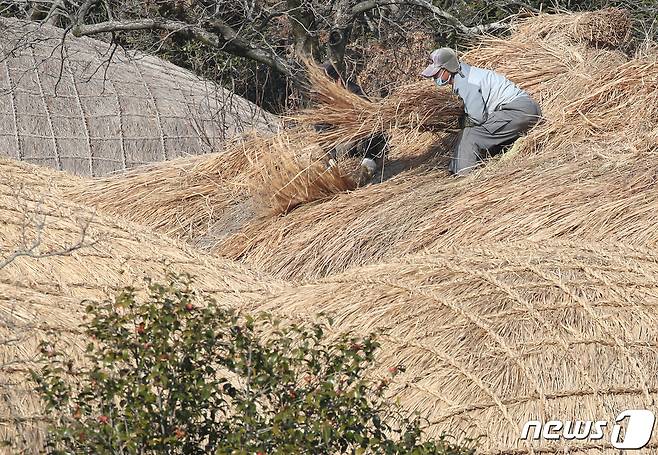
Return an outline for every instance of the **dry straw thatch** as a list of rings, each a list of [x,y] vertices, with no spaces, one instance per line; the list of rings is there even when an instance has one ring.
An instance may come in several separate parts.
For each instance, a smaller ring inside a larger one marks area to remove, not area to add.
[[[356,188],[355,178],[344,161],[338,168],[327,171],[324,153],[318,146],[318,134],[306,129],[280,131],[277,135],[265,136],[253,134],[239,140],[232,141],[225,152],[181,159],[136,169],[126,173],[99,179],[83,181],[68,190],[67,195],[77,201],[96,208],[104,213],[120,216],[171,236],[192,240],[198,239],[218,224],[223,235],[239,229],[247,220],[260,216],[284,213],[301,204],[330,197],[339,192]]]
[[[94,244],[68,255],[37,259],[22,257],[0,270],[2,329],[0,333],[4,400],[0,402],[1,437],[12,437],[19,446],[35,451],[41,445],[44,417],[25,377],[39,342],[51,328],[67,335],[71,355],[79,355],[83,341],[80,336],[81,298],[97,299],[144,276],[161,277],[165,267],[197,276],[197,287],[245,310],[270,310],[292,319],[311,319],[320,310],[334,315],[336,332],[383,330],[383,348],[378,355],[383,369],[400,363],[407,368],[393,383],[392,392],[409,411],[419,411],[433,423],[429,434],[483,435],[481,453],[527,453],[587,448],[583,453],[612,453],[603,442],[578,443],[567,441],[558,447],[543,442],[531,449],[516,440],[526,419],[577,415],[584,419],[611,419],[611,407],[647,407],[658,391],[657,333],[658,257],[651,251],[638,248],[548,241],[540,243],[484,244],[391,260],[301,286],[287,285],[227,261],[204,257],[167,239],[106,217],[91,217],[91,212],[61,197],[61,190],[77,184],[58,173],[4,160],[0,167],[12,179],[2,183],[2,258],[13,252],[25,231],[29,244],[36,234],[34,223],[45,219],[40,253],[74,244],[90,218],[86,239]]]
[[[526,420],[612,420],[624,409],[653,409],[658,396],[658,257],[653,250],[590,244],[548,241],[537,244],[526,241],[512,244],[498,243],[437,251],[383,262],[291,289],[251,308],[271,311],[302,320],[312,319],[319,310],[333,315],[337,330],[352,330],[360,333],[381,330],[380,370],[372,374],[387,377],[386,368],[402,365],[405,370],[393,379],[391,394],[409,411],[419,411],[431,424],[427,434],[436,436],[443,432],[459,437],[480,437],[478,453],[487,454],[541,453],[608,454],[620,453],[610,445],[611,423],[603,440],[571,440],[526,442],[518,439]],[[653,453],[658,446],[658,435],[654,434],[644,453]]]
[[[467,54],[466,59],[470,63],[490,67],[504,73],[513,79],[520,78],[527,89],[533,86],[531,79],[535,78],[537,82],[546,81],[559,75],[567,68],[582,60],[576,49],[568,45],[576,43],[596,48],[620,49],[628,45],[632,25],[628,11],[616,8],[608,8],[597,11],[580,13],[544,14],[512,24],[515,29],[515,36],[508,38],[483,37],[477,51]],[[405,42],[393,46],[404,46],[404,52],[392,52],[376,43],[367,53],[370,57],[360,76],[364,89],[372,91],[383,90],[388,93],[391,88],[415,82],[434,45],[432,37],[420,32],[405,37]],[[538,54],[532,55],[518,51],[532,45]],[[483,47],[496,54],[482,55]],[[547,42],[553,45],[546,48]],[[563,45],[557,47],[558,42]]]
[[[565,12],[561,14],[542,15],[540,20],[531,20],[520,24],[516,31],[527,36],[531,36],[542,39],[549,39],[555,36],[562,38],[566,37],[572,41],[579,43],[584,43],[596,47],[605,47],[615,49],[623,48],[628,45],[631,34],[632,21],[628,11],[618,8],[606,8],[594,12],[576,13]]]
[[[342,160],[337,168],[326,171],[326,151],[341,143],[360,139],[387,129],[391,148],[389,158],[398,159],[400,167],[427,153],[446,136],[432,131],[454,127],[462,106],[447,92],[434,90],[431,84],[403,87],[389,98],[376,102],[362,99],[329,80],[318,69],[310,68],[311,80],[320,105],[295,117],[302,124],[270,135],[251,134],[231,142],[223,153],[181,159],[136,169],[126,173],[85,182],[72,190],[69,195],[78,201],[96,207],[103,212],[124,217],[169,235],[187,239],[198,239],[210,231],[219,231],[208,238],[223,237],[240,229],[248,220],[286,213],[300,205],[328,198],[356,188],[356,164],[350,160]],[[319,133],[314,130],[313,124],[330,123],[335,127]],[[334,112],[341,113],[339,121]]]
[[[561,37],[556,30],[548,42],[523,33],[545,20],[541,16],[524,21],[519,31],[507,40],[488,39],[466,56],[468,60],[483,66],[499,68],[540,100],[546,119],[518,144],[515,156],[492,163],[465,179],[450,178],[445,171],[407,172],[382,184],[364,188],[352,194],[340,195],[325,203],[301,208],[283,218],[255,221],[239,234],[222,240],[214,249],[218,254],[247,261],[285,278],[314,278],[433,247],[439,247],[484,240],[510,240],[560,238],[621,241],[638,245],[655,244],[658,238],[654,229],[658,204],[653,188],[658,147],[658,63],[655,55],[639,55],[629,59],[621,53],[577,43],[566,34]],[[535,60],[535,67],[557,68],[546,76],[531,70],[526,74],[526,63]]]
[[[68,195],[79,202],[95,207],[101,212],[121,216],[173,237],[192,238],[208,230],[214,221],[235,201],[242,201],[246,183],[241,179],[249,161],[240,146],[230,148],[227,152],[182,158],[135,169],[123,174],[81,182],[69,190]]]
[[[61,47],[63,29],[3,18],[0,23],[4,38],[0,46],[0,99],[3,107],[0,113],[0,153],[24,161],[48,166],[86,176],[99,176],[138,165],[189,155],[196,155],[219,149],[225,140],[240,132],[254,128],[266,130],[274,123],[273,117],[242,98],[195,76],[190,72],[154,57],[117,50],[113,55],[108,44],[88,38],[75,38],[69,34]]]
[[[221,259],[202,256],[190,248],[132,225],[94,214],[91,210],[67,201],[61,195],[61,190],[76,182],[53,171],[0,158],[0,171],[4,177],[0,183],[0,297],[0,375],[2,379],[0,406],[0,441],[10,438],[14,444],[11,454],[20,450],[37,451],[43,442],[44,416],[29,379],[29,369],[33,366],[39,343],[51,329],[63,335],[71,355],[79,359],[86,342],[81,335],[80,325],[85,299],[99,300],[126,286],[133,285],[140,288],[145,277],[162,278],[166,271],[189,274],[195,277],[196,285],[227,304],[236,304],[268,294],[280,286],[276,281],[244,267]],[[39,239],[39,245],[31,252],[35,256],[61,252],[81,243],[82,247],[70,253],[37,258],[22,256],[2,267],[15,252],[28,250]]]
[[[307,70],[310,83],[310,94],[316,105],[291,116],[295,120],[307,125],[324,124],[332,126],[320,136],[321,145],[329,147],[348,141],[359,141],[377,133],[401,130],[418,130],[444,132],[457,129],[459,118],[463,112],[463,103],[448,90],[436,90],[434,84],[428,81],[397,87],[395,91],[385,98],[372,102],[348,91],[341,85],[330,80],[320,68],[307,64]]]

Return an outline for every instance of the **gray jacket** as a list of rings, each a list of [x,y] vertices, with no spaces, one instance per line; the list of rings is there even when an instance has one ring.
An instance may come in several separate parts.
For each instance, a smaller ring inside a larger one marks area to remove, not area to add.
[[[527,96],[527,93],[503,76],[493,71],[472,66],[461,62],[459,73],[455,74],[453,84],[453,91],[464,101],[464,109],[471,122],[478,124],[484,123],[487,119],[498,107],[511,101],[521,96]]]

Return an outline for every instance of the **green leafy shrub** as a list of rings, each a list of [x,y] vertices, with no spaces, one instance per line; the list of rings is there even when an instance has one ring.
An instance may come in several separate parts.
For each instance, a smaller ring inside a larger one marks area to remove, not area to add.
[[[421,419],[406,417],[397,406],[389,404],[383,397],[389,380],[369,381],[364,373],[373,363],[377,343],[374,337],[342,336],[331,340],[325,335],[332,321],[303,325],[285,325],[268,315],[244,316],[192,291],[189,279],[174,278],[168,285],[150,284],[148,297],[141,303],[133,289],[127,288],[112,301],[89,305],[86,332],[91,338],[83,365],[76,365],[58,350],[58,341],[42,344],[42,368],[32,374],[53,424],[49,432],[47,449],[52,453],[274,454],[306,453],[471,454],[475,451],[449,443],[446,438],[422,442]]]

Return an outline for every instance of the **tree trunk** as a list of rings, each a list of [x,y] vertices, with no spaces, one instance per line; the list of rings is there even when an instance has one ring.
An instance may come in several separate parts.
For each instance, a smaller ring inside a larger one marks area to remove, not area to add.
[[[287,4],[289,12],[289,20],[292,29],[294,42],[294,51],[296,56],[307,58],[309,57],[317,60],[318,56],[318,47],[317,37],[312,35],[310,31],[315,30],[315,18],[311,10],[306,7],[303,0],[287,0]]]

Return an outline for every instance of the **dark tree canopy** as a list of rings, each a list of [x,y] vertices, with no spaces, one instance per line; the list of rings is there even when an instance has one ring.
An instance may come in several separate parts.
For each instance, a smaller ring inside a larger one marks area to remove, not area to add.
[[[386,42],[393,39],[398,47],[411,33],[424,32],[431,38],[428,47],[435,45],[462,45],[479,33],[504,33],[511,19],[518,15],[550,10],[584,10],[612,6],[626,7],[637,19],[637,34],[655,36],[658,0],[600,0],[577,1],[565,0],[546,1],[450,0],[132,0],[87,0],[80,2],[69,0],[0,1],[3,14],[54,24],[77,36],[94,36],[127,47],[153,53],[219,82],[254,101],[271,109],[281,108],[290,93],[290,86],[299,80],[298,66],[300,58],[311,58],[318,62],[328,59],[343,73],[350,73],[363,66],[368,57],[362,49],[367,42]]]

